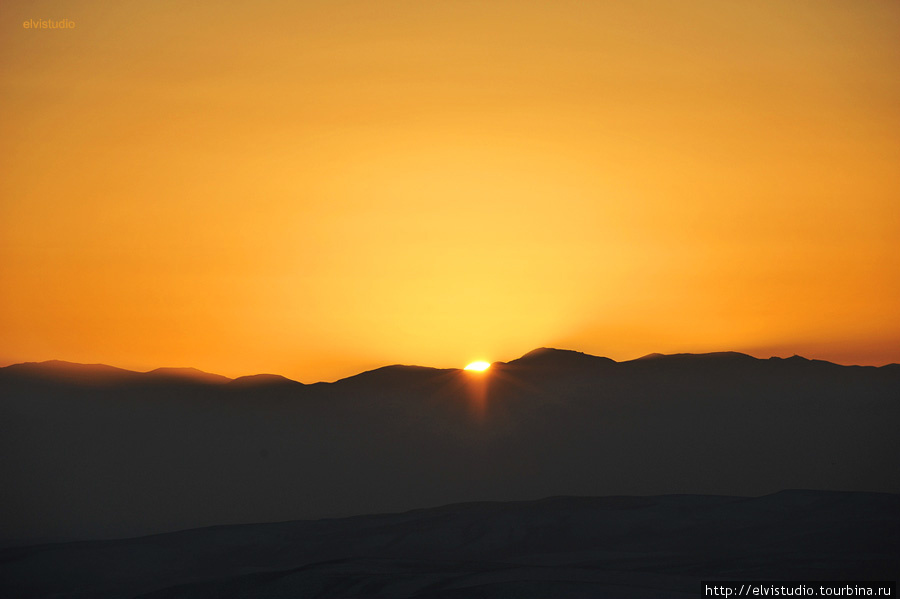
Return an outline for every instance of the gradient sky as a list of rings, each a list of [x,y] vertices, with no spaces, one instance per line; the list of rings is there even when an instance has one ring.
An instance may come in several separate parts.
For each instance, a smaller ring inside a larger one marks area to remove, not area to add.
[[[0,17],[0,364],[60,358],[146,370],[160,366],[191,366],[231,376],[272,371],[306,382],[329,380],[392,362],[459,367],[474,359],[509,360],[539,346],[565,347],[622,360],[653,352],[743,351],[759,356],[800,354],[850,364],[900,363],[900,3],[883,0],[630,1],[472,1],[52,2],[3,0]],[[74,30],[24,29],[28,19],[70,19]]]

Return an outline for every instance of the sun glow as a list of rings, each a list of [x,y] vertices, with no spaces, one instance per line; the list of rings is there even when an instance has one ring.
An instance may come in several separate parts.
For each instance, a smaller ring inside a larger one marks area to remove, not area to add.
[[[481,372],[486,370],[490,367],[490,363],[483,361],[476,361],[467,365],[464,369],[468,371],[477,371]]]

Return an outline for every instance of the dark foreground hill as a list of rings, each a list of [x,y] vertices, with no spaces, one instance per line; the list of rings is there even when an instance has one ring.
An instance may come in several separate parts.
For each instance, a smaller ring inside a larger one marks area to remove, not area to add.
[[[214,525],[306,519],[389,512],[467,501],[517,501],[557,495],[583,496],[689,494],[757,496],[791,488],[900,493],[900,366],[850,367],[799,358],[761,360],[735,353],[657,356],[621,363],[575,352],[541,349],[507,363],[497,363],[484,376],[454,369],[390,366],[329,384],[304,385],[271,375],[232,380],[187,369],[164,369],[142,374],[109,367],[59,363],[23,364],[0,369],[0,542],[6,546],[49,541],[116,538]]]
[[[641,598],[700,597],[700,580],[894,580],[900,564],[900,496],[887,494],[789,491],[757,498],[685,495],[646,497],[561,497],[529,502],[459,504],[398,514],[363,516],[341,519],[207,528],[125,540],[59,544],[0,551],[0,591],[6,596],[21,598],[62,597],[73,599],[144,598],[148,599],[333,598],[377,597],[438,599],[465,598]]]

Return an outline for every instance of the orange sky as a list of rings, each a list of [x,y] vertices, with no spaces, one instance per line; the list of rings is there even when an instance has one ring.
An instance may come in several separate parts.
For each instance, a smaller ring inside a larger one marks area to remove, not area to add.
[[[145,370],[159,366],[191,366],[231,376],[272,371],[306,382],[329,380],[392,362],[459,367],[474,359],[508,360],[538,346],[566,347],[622,360],[653,352],[740,350],[760,356],[799,354],[847,363],[880,364],[900,361],[900,3],[883,1],[465,1],[61,2],[3,1],[0,13],[0,364],[55,358]],[[28,19],[70,19],[74,30],[24,29]]]

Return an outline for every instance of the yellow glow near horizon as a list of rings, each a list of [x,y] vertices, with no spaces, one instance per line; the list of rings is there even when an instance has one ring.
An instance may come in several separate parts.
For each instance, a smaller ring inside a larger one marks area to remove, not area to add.
[[[414,2],[409,0],[224,2],[3,0],[0,14],[0,364],[56,359],[148,370],[162,366],[190,366],[232,377],[269,371],[305,382],[332,380],[386,364],[457,365],[478,354],[508,361],[541,346],[565,347],[624,361],[646,354],[735,350],[763,357],[796,354],[854,364],[900,363],[900,168],[900,2],[846,0],[724,2],[713,0]],[[37,18],[73,21],[77,27],[61,30],[25,29],[22,22]]]
[[[463,370],[471,371],[475,371],[482,372],[490,368],[490,363],[485,361],[476,361],[467,365]]]

